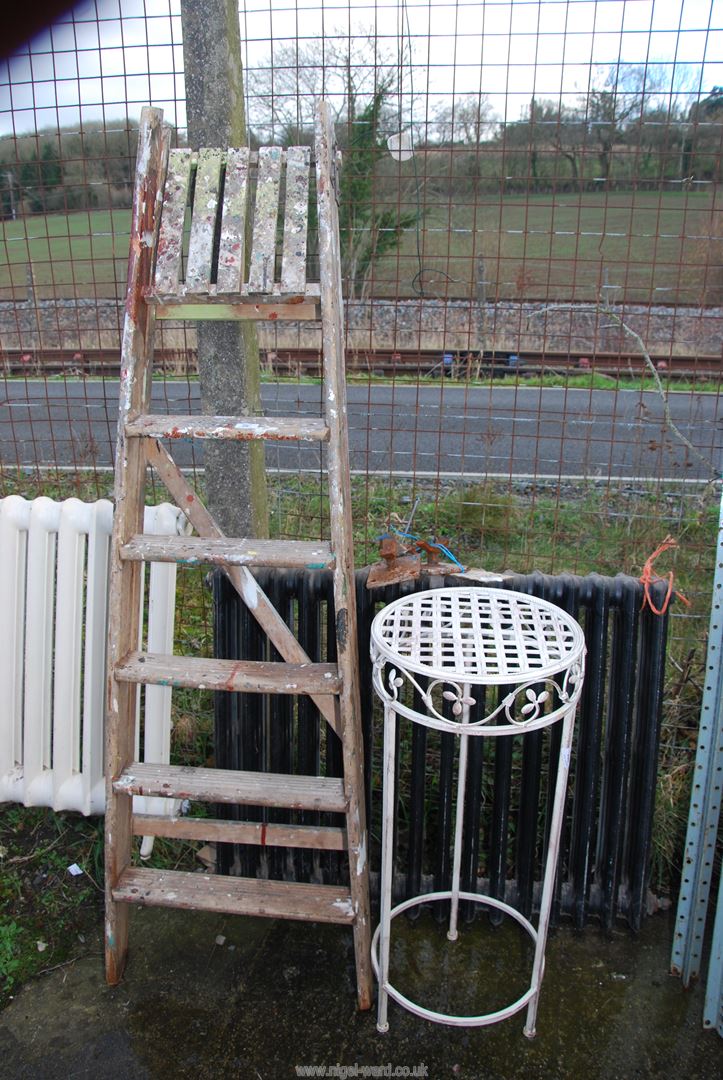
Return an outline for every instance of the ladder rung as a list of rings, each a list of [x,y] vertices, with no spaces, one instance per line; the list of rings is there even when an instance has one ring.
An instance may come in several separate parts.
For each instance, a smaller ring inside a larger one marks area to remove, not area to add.
[[[206,563],[215,564],[315,569],[325,569],[334,567],[335,560],[329,542],[320,541],[316,542],[221,538],[207,538],[195,536],[155,535],[135,535],[121,549],[121,558],[131,561],[167,562],[188,563],[193,565]]]
[[[113,782],[114,791],[121,793],[243,805],[264,806],[273,808],[323,811],[344,813],[347,807],[342,778],[252,772],[133,762]]]
[[[150,304],[174,307],[187,304],[195,307],[204,305],[223,307],[232,304],[236,306],[242,305],[254,310],[263,309],[276,310],[281,307],[289,309],[289,318],[294,308],[298,309],[307,304],[319,305],[320,299],[320,284],[308,281],[302,288],[290,290],[279,284],[270,285],[266,292],[258,294],[250,293],[246,283],[238,291],[229,291],[214,284],[209,285],[207,291],[201,295],[191,292],[184,283],[175,283],[170,287],[150,287],[143,290],[144,299]]]
[[[155,317],[160,320],[231,321],[317,322],[321,319],[317,300],[304,301],[300,303],[278,301],[272,303],[254,302],[250,300],[236,301],[232,298],[224,302],[220,300],[209,302],[209,297],[204,300],[186,297],[176,299],[172,302],[155,302]],[[149,297],[148,302],[153,303],[155,298]]]
[[[295,664],[276,662],[227,660],[138,652],[130,652],[116,666],[114,675],[118,681],[154,685],[235,692],[295,694],[338,694],[341,686],[336,665],[319,663]]]
[[[317,885],[143,868],[126,868],[112,891],[113,900],[122,902],[239,914],[350,924],[355,921],[349,889],[342,887]]]
[[[159,286],[143,288],[143,295],[147,302],[153,305],[161,305],[176,306],[188,304],[194,306],[207,305],[224,307],[229,304],[242,305],[255,309],[267,307],[272,310],[280,307],[299,308],[308,303],[318,305],[320,301],[320,284],[315,282],[307,282],[302,287],[291,290],[277,283],[271,284],[264,293],[251,293],[247,284],[242,284],[239,290],[230,291],[211,283],[203,294],[194,293],[183,283],[175,282],[170,286]]]
[[[154,415],[146,414],[126,423],[125,430],[127,436],[163,439],[257,440],[263,439],[313,441],[328,441],[329,429],[323,420],[313,417],[272,418],[263,416],[245,417],[223,416]]]
[[[273,847],[286,847],[344,851],[347,847],[345,829],[340,827],[237,821],[194,817],[133,814],[133,833],[139,836],[158,836],[175,839],[244,844]]]

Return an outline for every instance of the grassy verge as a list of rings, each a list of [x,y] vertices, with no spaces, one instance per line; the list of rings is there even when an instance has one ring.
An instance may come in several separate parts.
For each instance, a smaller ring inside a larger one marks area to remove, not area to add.
[[[660,392],[653,377],[643,373],[630,375],[621,373],[613,376],[599,371],[578,372],[564,369],[523,370],[508,375],[502,371],[482,373],[479,378],[443,380],[439,374],[427,374],[412,370],[395,372],[393,376],[351,371],[347,375],[347,383],[352,386],[385,385],[445,386],[464,390],[475,388],[537,387],[588,390],[603,390],[643,392],[647,391]],[[666,393],[721,393],[721,379],[716,375],[710,377],[702,375],[691,378],[667,377],[664,372],[659,375]],[[262,372],[259,379],[263,385],[321,385],[321,377],[307,374],[290,375]],[[33,378],[25,375],[11,374],[3,377],[6,382],[38,383],[76,381],[78,376],[60,373]],[[152,378],[159,383],[195,383],[198,378],[196,373],[178,375],[156,370]],[[106,381],[110,376],[98,375],[82,375],[83,381],[89,383]]]
[[[614,376],[594,371],[581,374],[551,370],[543,373],[533,371],[529,373],[483,375],[479,379],[461,380],[450,380],[444,385],[464,389],[475,387],[534,387],[591,390],[622,390],[638,392],[645,391],[660,392],[653,378],[642,374],[633,376],[621,375]],[[352,373],[348,378],[349,385],[387,385],[391,384],[432,386],[440,384],[440,377],[436,375],[419,375],[415,373],[394,374],[393,379],[387,376],[361,374],[357,376]],[[720,378],[668,379],[661,378],[666,393],[720,393]],[[321,379],[307,376],[289,378],[273,376],[262,377],[262,382],[279,383],[289,382],[318,384]]]

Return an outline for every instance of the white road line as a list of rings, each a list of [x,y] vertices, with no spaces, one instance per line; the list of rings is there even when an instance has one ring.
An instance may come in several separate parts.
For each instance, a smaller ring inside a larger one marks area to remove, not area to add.
[[[370,481],[392,479],[460,481],[466,483],[473,483],[488,480],[512,481],[609,484],[620,483],[631,484],[678,485],[686,487],[721,487],[723,480],[707,480],[703,478],[659,477],[652,475],[594,475],[549,473],[465,472],[395,470],[390,473],[367,472],[366,470],[351,469],[351,476],[366,477]],[[14,470],[30,473],[40,472],[99,473],[113,473],[113,466],[105,465],[92,466],[58,465],[25,465],[7,466]],[[316,476],[325,471],[320,468],[276,469],[269,472],[268,476],[282,475],[286,476],[303,475]],[[181,467],[181,472],[188,475],[203,474],[203,465],[197,468]]]

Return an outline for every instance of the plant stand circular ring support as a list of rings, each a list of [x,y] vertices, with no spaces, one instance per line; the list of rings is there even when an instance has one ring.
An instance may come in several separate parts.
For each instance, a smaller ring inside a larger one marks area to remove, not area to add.
[[[465,1026],[474,1027],[491,1025],[512,1016],[526,1006],[539,988],[533,984],[513,1003],[492,1013],[464,1016],[457,1016],[431,1010],[412,1001],[387,981],[385,985],[385,991],[390,997],[407,1010],[420,1017],[438,1023],[453,1026]],[[538,938],[538,932],[527,919],[511,905],[488,896],[459,890],[458,899],[468,901],[495,908],[512,917],[528,934],[536,946]],[[436,901],[451,900],[453,896],[452,890],[445,890],[414,897],[395,906],[390,912],[390,920],[407,910],[416,906]],[[372,940],[372,967],[375,974],[379,979],[378,947],[381,928],[381,923],[377,928]]]
[[[533,1038],[557,865],[576,707],[581,694],[584,674],[585,642],[581,627],[566,612],[539,598],[504,590],[462,587],[418,592],[394,601],[377,614],[370,630],[374,688],[384,705],[381,901],[380,920],[373,939],[372,962],[379,984],[377,1030],[388,1031],[388,997],[420,1017],[455,1026],[484,1026],[500,1021],[528,1006],[524,1034]],[[537,930],[517,910],[497,899],[460,890],[462,840],[469,738],[522,734],[559,723],[562,727]],[[493,906],[514,918],[533,938],[535,950],[530,987],[514,1004],[492,1013],[464,1017],[432,1012],[401,994],[389,981],[391,922],[398,913],[434,899],[450,899],[449,941],[457,941],[459,899]],[[459,738],[459,754],[451,890],[410,898],[392,909],[393,841],[396,798],[397,717],[453,734]],[[479,717],[472,717],[472,708],[478,709],[472,694],[473,686],[502,687],[507,691],[497,705]],[[399,691],[412,688],[420,695],[425,713],[404,703]]]

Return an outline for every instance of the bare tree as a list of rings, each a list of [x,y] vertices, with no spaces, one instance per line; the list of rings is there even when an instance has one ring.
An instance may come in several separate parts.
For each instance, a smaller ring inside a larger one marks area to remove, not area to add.
[[[399,94],[399,64],[393,54],[380,45],[372,31],[352,36],[343,31],[332,31],[327,37],[312,39],[301,45],[297,43],[275,45],[269,55],[256,66],[246,70],[248,123],[254,138],[264,142],[308,141],[312,136],[318,103],[323,98],[329,103],[338,123],[350,119],[350,103],[372,100],[378,90],[384,90],[386,117],[390,131],[399,129],[394,111],[387,103]]]
[[[443,145],[454,145],[477,146],[493,136],[497,125],[497,118],[487,96],[483,94],[471,94],[453,100],[451,104],[439,105],[435,111],[430,130],[433,139]]]
[[[623,142],[626,126],[639,118],[644,108],[646,67],[614,65],[607,69],[601,82],[592,86],[586,97],[584,107],[584,117],[591,140],[596,146],[601,180],[607,184],[610,179],[614,150]]]
[[[571,182],[575,187],[582,176],[582,160],[588,137],[583,111],[577,107],[563,105],[555,101],[533,98],[520,121],[506,124],[499,134],[506,150],[511,152],[505,167],[511,174],[520,176],[537,191],[553,182]],[[569,163],[569,175],[560,166],[560,158]]]

